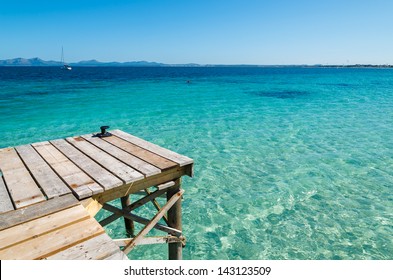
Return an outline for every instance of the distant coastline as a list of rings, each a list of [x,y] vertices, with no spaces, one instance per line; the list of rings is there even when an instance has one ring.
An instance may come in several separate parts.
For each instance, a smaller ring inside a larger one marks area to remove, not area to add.
[[[303,64],[279,65],[272,65],[232,64],[228,65],[224,64],[198,64],[194,63],[180,64],[168,64],[156,62],[142,61],[120,62],[102,62],[95,60],[88,60],[73,63],[69,63],[69,65],[79,67],[285,67],[316,68],[393,68],[393,65],[387,64],[380,65],[372,64],[360,64],[338,65],[331,65],[317,64],[313,65]],[[37,57],[28,59],[23,58],[19,58],[0,60],[0,67],[54,67],[64,65],[59,61],[46,61]]]

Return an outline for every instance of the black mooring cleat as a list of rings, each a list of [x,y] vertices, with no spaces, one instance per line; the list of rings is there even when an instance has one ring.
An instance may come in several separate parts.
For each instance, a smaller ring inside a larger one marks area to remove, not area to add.
[[[112,136],[112,134],[106,131],[109,127],[110,126],[101,126],[100,129],[101,129],[101,133],[98,133],[94,135],[94,137],[98,137],[100,138]]]

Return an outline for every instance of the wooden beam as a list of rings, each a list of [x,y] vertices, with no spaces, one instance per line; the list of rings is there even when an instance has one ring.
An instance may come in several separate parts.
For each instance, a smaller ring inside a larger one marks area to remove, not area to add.
[[[170,243],[181,242],[185,242],[184,238],[182,237],[178,237],[169,235],[167,236],[163,236],[145,237],[140,240],[136,245],[142,245],[161,244]],[[126,238],[122,239],[114,239],[115,244],[121,247],[125,246],[130,243],[133,239],[134,238]]]
[[[124,218],[124,221],[126,232],[129,236],[133,236],[135,235],[134,232],[135,231],[134,222],[131,220]],[[128,195],[126,196],[121,198],[121,203],[123,210],[129,206],[131,204],[130,199],[130,195]]]
[[[172,195],[171,197],[158,213],[154,216],[151,220],[137,235],[123,250],[125,254],[128,254],[136,245],[158,222],[164,215],[177,201],[181,200],[181,197],[184,192],[184,190],[179,190],[177,193]]]
[[[168,226],[176,229],[182,231],[182,218],[181,199],[177,199],[172,208],[169,209],[168,214]],[[169,260],[182,260],[182,243],[178,242],[179,243],[172,243],[168,245],[168,256]],[[178,196],[179,191],[181,191],[181,178],[178,178],[175,182],[175,186],[170,189],[168,189],[167,194],[167,200],[171,202],[172,198]]]
[[[147,203],[153,199],[165,193],[165,190],[157,190],[149,195],[142,198],[122,209],[122,213],[115,213],[99,222],[103,226],[105,226],[110,223],[123,216],[123,213],[128,213],[137,208]]]
[[[158,200],[155,199],[151,200],[151,201],[158,212],[159,211],[161,210],[161,206],[160,205],[157,201]],[[163,217],[164,220],[167,225],[168,225],[168,219],[166,213]],[[147,189],[145,189],[146,194],[150,195],[152,193]]]
[[[102,207],[106,210],[111,211],[111,212],[120,214],[120,216],[124,216],[126,218],[145,225],[149,223],[150,221],[151,220],[129,213],[123,213],[122,210],[108,204],[106,204]],[[175,236],[181,236],[182,232],[176,229],[157,223],[154,227],[155,228]]]
[[[89,197],[91,198],[87,198],[81,201],[81,203],[85,208],[92,218],[93,217],[99,212],[99,211],[102,207],[102,206],[98,201],[93,198]]]
[[[170,181],[180,177],[187,174],[189,169],[189,165],[184,167],[177,167],[168,170],[156,175],[154,175],[143,180],[124,185],[104,192],[93,196],[94,198],[102,204],[124,196],[131,193],[134,193],[149,187],[161,184],[161,183]]]

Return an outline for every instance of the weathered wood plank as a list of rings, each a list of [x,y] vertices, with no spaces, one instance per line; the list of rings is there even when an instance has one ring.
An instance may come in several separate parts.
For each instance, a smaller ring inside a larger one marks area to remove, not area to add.
[[[142,173],[147,177],[153,175],[158,174],[162,171],[160,169],[152,165],[129,153],[128,153],[121,149],[111,144],[110,143],[92,135],[83,135],[82,137],[96,146],[103,150],[109,154]]]
[[[178,178],[184,175],[186,175],[189,169],[189,166],[182,167],[178,166],[176,168],[170,169],[159,174],[149,177],[144,180],[138,181],[131,184],[127,184],[118,188],[114,189],[95,195],[94,197],[101,205],[107,202],[124,196],[131,193],[135,193],[146,188],[160,184],[163,182],[167,182]]]
[[[92,159],[124,181],[124,183],[129,183],[143,179],[144,175],[113,157],[90,143],[81,137],[70,137],[66,139],[66,140]]]
[[[109,258],[115,254],[122,253],[120,254],[124,255],[119,248],[108,235],[104,233],[88,240],[71,247],[58,253],[48,257],[45,259],[52,260],[100,260],[104,259]],[[119,255],[118,259],[123,259],[123,256]]]
[[[12,227],[44,216],[53,213],[66,209],[79,204],[79,202],[72,194],[68,194],[63,196],[54,198],[47,201],[44,201],[30,206],[5,213],[0,214],[0,230]]]
[[[33,239],[2,250],[0,250],[0,259],[4,260],[11,259],[21,259],[25,260],[36,259],[42,259],[78,244],[105,232],[103,229],[93,218],[89,218],[89,219],[81,221],[53,231]]]
[[[170,243],[185,242],[184,238],[173,236],[167,235],[169,236],[163,236],[145,237],[138,241],[137,245],[144,245],[159,244]],[[123,239],[114,239],[113,242],[118,246],[125,246],[131,242],[133,238],[125,238]]]
[[[184,192],[185,191],[181,189],[167,201],[167,202],[161,209],[149,222],[137,235],[135,238],[133,238],[131,242],[124,248],[123,252],[126,254],[130,252],[144,237],[151,229],[155,227],[155,226],[164,215],[181,197]]]
[[[92,217],[94,217],[99,211],[102,207],[102,206],[98,201],[91,197],[80,201],[81,204],[86,210],[90,215]]]
[[[8,212],[9,211],[14,210],[13,204],[12,203],[11,198],[10,198],[4,182],[3,179],[1,171],[0,172],[0,213]]]
[[[90,176],[106,190],[107,190],[123,185],[123,182],[118,178],[95,162],[66,141],[62,139],[50,141],[50,142],[75,164]]]
[[[36,181],[43,190],[48,198],[52,198],[56,196],[60,196],[72,192],[57,175],[35,150],[32,146],[28,145],[23,145],[15,148],[21,158],[31,173],[34,177]]]
[[[13,148],[6,148],[0,150],[0,169],[2,172],[11,197],[13,201],[16,208],[20,208],[29,205],[45,200],[44,196],[19,157],[16,152]]]
[[[1,231],[0,238],[0,250],[9,247],[14,246],[18,244],[48,233],[50,232],[80,221],[90,218],[90,216],[87,212],[82,205],[78,205],[71,208],[42,217]]]
[[[52,145],[48,142],[43,142],[39,143],[31,144],[37,151],[45,160],[55,171],[67,184],[79,199],[82,199],[104,191],[104,189],[93,180],[71,161]]]
[[[120,130],[114,130],[110,133],[130,142],[152,152],[168,159],[177,163],[181,166],[182,166],[194,163],[192,159],[185,156],[159,146],[145,140],[141,139],[137,137],[124,132]]]
[[[142,159],[157,167],[162,170],[165,170],[177,166],[178,164],[165,158],[158,155],[140,147],[129,142],[121,138],[114,136],[103,138],[106,141],[137,157]]]

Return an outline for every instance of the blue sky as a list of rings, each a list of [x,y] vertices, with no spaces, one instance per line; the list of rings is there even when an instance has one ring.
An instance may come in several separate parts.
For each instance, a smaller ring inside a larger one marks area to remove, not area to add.
[[[37,57],[47,60],[60,60],[61,46],[64,46],[66,62],[94,59],[101,61],[126,61],[143,60],[167,63],[238,64],[351,64],[358,63],[393,64],[393,0],[291,0],[128,0],[106,0],[70,0],[34,1],[0,0],[0,59],[20,57],[28,58]]]

